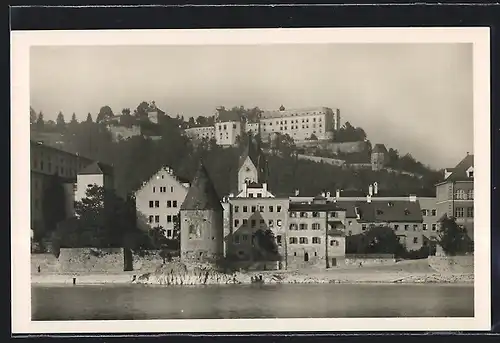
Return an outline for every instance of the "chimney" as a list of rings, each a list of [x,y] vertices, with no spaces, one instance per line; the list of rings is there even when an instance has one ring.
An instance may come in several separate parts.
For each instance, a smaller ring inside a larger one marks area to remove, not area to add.
[[[371,195],[367,195],[367,203],[371,203]]]
[[[370,197],[373,196],[373,186],[371,185],[369,185],[369,195]]]
[[[331,197],[331,193],[329,192],[327,192],[326,195],[327,198],[330,198]]]
[[[326,195],[325,192],[322,192],[321,195],[323,197],[327,196]]]
[[[409,197],[409,201],[412,202],[416,202],[417,200],[417,196],[412,194],[410,194]]]
[[[295,189],[295,196],[299,196],[299,189]]]
[[[337,200],[340,198],[340,191],[338,188],[336,191],[336,195],[335,196]]]
[[[263,183],[263,189],[264,193],[267,193],[267,183]]]
[[[378,193],[378,184],[379,183],[375,182],[373,184],[373,191],[374,195],[377,195]]]

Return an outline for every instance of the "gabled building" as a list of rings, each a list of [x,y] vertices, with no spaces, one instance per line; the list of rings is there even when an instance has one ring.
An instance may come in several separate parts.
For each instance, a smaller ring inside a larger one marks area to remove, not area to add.
[[[222,260],[224,255],[223,232],[223,208],[219,198],[207,171],[203,164],[201,163],[189,189],[185,199],[180,208],[180,225],[181,261],[187,262],[191,261],[206,262],[217,264]]]
[[[437,214],[440,219],[445,214],[449,217],[454,217],[457,223],[465,227],[470,238],[474,239],[474,155],[468,153],[454,168],[446,168],[443,181],[436,185],[437,205]]]
[[[148,230],[152,228],[160,226],[165,230],[165,234],[167,238],[173,238],[175,230],[179,221],[179,215],[180,207],[186,197],[189,187],[189,181],[183,179],[175,175],[171,168],[165,166],[154,174],[145,182],[141,186],[135,193],[137,220],[139,227],[144,230]]]
[[[242,135],[244,124],[238,113],[231,111],[227,111],[219,108],[215,115],[215,139],[217,140],[217,144],[223,146],[234,146],[237,141],[237,137]]]
[[[238,192],[249,191],[249,185],[260,185],[263,190],[268,180],[269,172],[267,159],[260,146],[260,141],[257,141],[253,135],[249,133],[248,141],[239,159],[238,174]],[[255,191],[256,195],[261,197],[267,193],[267,189],[261,192]]]

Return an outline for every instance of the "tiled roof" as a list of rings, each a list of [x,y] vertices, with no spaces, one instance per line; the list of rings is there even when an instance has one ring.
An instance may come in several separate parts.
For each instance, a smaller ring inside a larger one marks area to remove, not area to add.
[[[474,178],[469,178],[466,173],[469,168],[474,166],[474,156],[473,154],[469,154],[455,167],[448,171],[452,172],[450,176],[445,180],[448,181],[472,181],[473,179]]]
[[[112,167],[101,162],[93,162],[87,166],[81,171],[77,174],[82,175],[101,175],[103,174],[108,175],[112,175],[113,173],[113,167]]]
[[[340,211],[345,210],[335,203],[301,203],[295,203],[291,202],[289,206],[289,211],[319,211],[317,212],[326,211]]]
[[[361,221],[368,222],[422,222],[423,220],[420,205],[418,202],[404,201],[377,201],[369,203],[365,202],[359,207],[361,216]]]
[[[236,122],[241,120],[240,116],[237,112],[230,110],[228,110],[218,111],[217,122],[232,122],[236,121]]]
[[[200,163],[197,173],[189,189],[184,201],[181,206],[181,210],[211,210],[222,211],[223,209],[218,195],[203,163]]]
[[[284,111],[274,110],[264,110],[262,113],[262,118],[265,119],[273,118],[288,117],[292,116],[296,114],[302,115],[306,115],[308,113],[313,114],[311,113],[317,112],[318,114],[325,113],[330,109],[326,107],[311,107],[309,108],[288,109],[282,110]]]

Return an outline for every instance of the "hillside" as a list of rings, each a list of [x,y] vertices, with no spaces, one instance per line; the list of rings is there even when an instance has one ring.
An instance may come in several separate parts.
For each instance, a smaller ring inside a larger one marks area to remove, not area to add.
[[[183,119],[166,117],[158,128],[162,140],[155,141],[139,136],[123,141],[113,143],[110,135],[103,125],[88,121],[80,123],[72,122],[68,124],[38,126],[33,122],[33,133],[52,132],[61,148],[114,165],[116,186],[119,193],[124,195],[135,190],[164,164],[170,166],[178,176],[191,180],[200,159],[204,160],[218,192],[221,196],[226,195],[237,187],[237,169],[240,152],[239,147],[224,149],[211,142],[195,146],[182,134],[180,127],[185,125]],[[359,170],[355,171],[327,164],[297,159],[286,148],[282,153],[269,153],[270,180],[269,187],[276,194],[291,193],[298,188],[302,194],[316,194],[324,190],[334,191],[336,189],[365,191],[370,183],[377,181],[380,190],[402,194],[413,193],[424,196],[434,195],[434,185],[438,178],[438,173],[428,173],[421,179],[407,175],[397,175],[384,171]]]

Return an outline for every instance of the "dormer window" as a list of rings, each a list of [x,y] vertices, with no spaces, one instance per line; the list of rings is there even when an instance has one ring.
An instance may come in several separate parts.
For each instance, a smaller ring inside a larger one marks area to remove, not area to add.
[[[474,176],[474,168],[471,166],[466,172],[468,178],[473,178]]]

